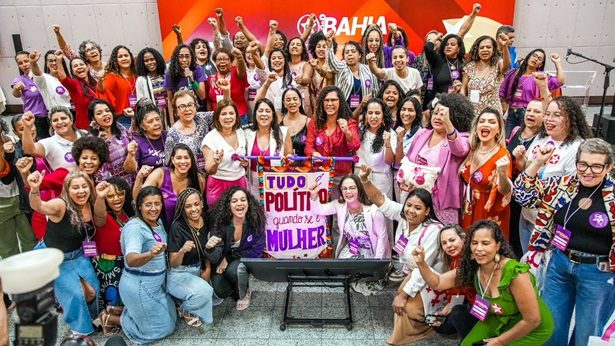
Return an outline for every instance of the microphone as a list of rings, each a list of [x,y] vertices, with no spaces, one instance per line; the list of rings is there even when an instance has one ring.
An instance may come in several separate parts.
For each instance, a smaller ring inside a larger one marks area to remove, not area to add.
[[[567,50],[566,54],[566,58],[568,57],[573,53],[570,47],[568,47]]]

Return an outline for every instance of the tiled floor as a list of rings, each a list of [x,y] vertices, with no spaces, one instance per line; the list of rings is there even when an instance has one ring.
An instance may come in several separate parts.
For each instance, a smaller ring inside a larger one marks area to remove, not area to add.
[[[320,328],[308,326],[289,326],[284,332],[279,329],[282,320],[286,285],[282,283],[269,283],[252,279],[251,286],[254,290],[252,304],[248,309],[242,312],[236,311],[232,300],[228,299],[221,305],[214,308],[214,324],[197,329],[189,327],[180,319],[175,333],[154,345],[250,345],[278,345],[283,346],[304,345],[308,346],[333,345],[337,346],[384,345],[392,329],[393,315],[390,306],[394,293],[394,288],[387,288],[378,295],[367,297],[357,293],[352,293],[354,327],[350,332],[344,326],[327,326]],[[312,318],[343,318],[345,313],[342,289],[310,287],[298,288],[291,305],[290,316]],[[459,340],[437,337],[413,343],[418,346],[457,345]],[[95,334],[92,339],[99,345],[103,345],[106,339],[100,334]],[[58,333],[60,337],[66,334],[67,328],[60,318],[60,325]],[[11,338],[13,328],[11,325]]]

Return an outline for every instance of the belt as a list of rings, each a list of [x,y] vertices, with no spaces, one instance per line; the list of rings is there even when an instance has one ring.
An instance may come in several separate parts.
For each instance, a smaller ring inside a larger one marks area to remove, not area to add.
[[[156,276],[161,275],[166,273],[166,269],[165,271],[153,272],[148,272],[130,269],[125,267],[124,270],[125,271],[131,274],[139,276]]]
[[[571,249],[567,249],[564,253],[568,258],[571,262],[578,264],[597,264],[603,262],[608,262],[608,256],[591,254]]]

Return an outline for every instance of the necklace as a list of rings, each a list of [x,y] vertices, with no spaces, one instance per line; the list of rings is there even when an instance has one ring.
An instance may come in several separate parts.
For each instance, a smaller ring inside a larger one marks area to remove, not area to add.
[[[485,151],[480,151],[478,148],[477,150],[479,154],[484,155],[489,154],[497,147],[498,143],[496,142],[491,148]]]
[[[483,299],[485,295],[487,290],[488,290],[493,277],[496,270],[498,269],[499,265],[497,262],[488,280],[487,281],[485,289],[484,290],[481,281],[481,276],[480,266],[478,269],[478,280],[479,288],[481,295],[481,296]]]

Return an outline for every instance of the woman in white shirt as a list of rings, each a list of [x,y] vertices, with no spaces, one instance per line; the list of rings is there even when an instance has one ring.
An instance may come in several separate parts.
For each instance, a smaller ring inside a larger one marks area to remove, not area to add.
[[[205,170],[208,174],[206,190],[206,195],[208,206],[215,204],[224,191],[232,186],[240,186],[247,189],[246,173],[245,169],[249,164],[248,160],[239,158],[235,160],[234,156],[245,156],[247,152],[246,147],[246,138],[244,132],[240,127],[240,116],[233,101],[225,99],[222,99],[218,104],[213,116],[213,124],[214,128],[204,137],[201,148],[205,159]]]

